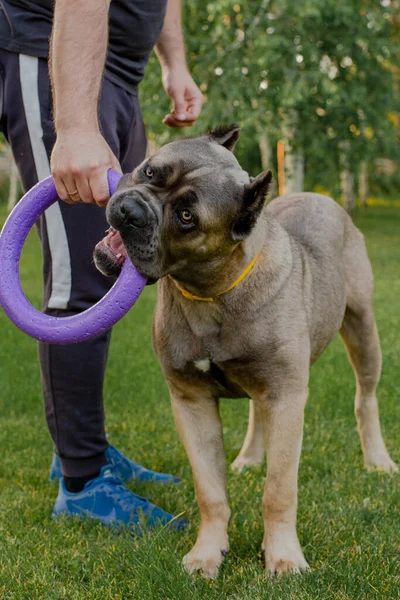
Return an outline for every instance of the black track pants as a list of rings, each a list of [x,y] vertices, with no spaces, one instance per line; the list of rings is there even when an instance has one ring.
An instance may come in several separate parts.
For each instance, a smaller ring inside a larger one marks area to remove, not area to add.
[[[107,445],[104,428],[103,382],[110,336],[108,332],[86,342],[72,345],[55,345],[39,342],[39,352],[46,417],[56,451],[61,458],[64,476],[75,477],[89,475],[105,464],[105,452]],[[71,205],[61,201],[48,209],[38,224],[43,251],[44,297],[44,309],[46,313],[61,316],[76,314],[97,302],[111,287],[113,280],[105,277],[95,269],[92,258],[94,246],[102,238],[107,227],[104,210],[94,205]],[[9,141],[25,191],[29,189],[40,180],[49,175],[49,158],[55,139],[47,60],[0,50],[0,84],[1,130]],[[119,160],[124,172],[131,172],[145,157],[146,139],[138,98],[104,78],[100,106],[100,119],[104,137]]]

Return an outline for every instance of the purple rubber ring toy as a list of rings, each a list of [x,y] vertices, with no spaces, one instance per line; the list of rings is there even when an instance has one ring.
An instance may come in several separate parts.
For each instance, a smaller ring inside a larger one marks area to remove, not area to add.
[[[8,317],[23,331],[37,340],[58,344],[69,344],[84,341],[105,331],[111,327],[126,314],[136,301],[143,290],[147,280],[135,268],[127,257],[119,277],[107,294],[97,303],[87,310],[76,315],[65,317],[53,317],[42,313],[33,307],[25,296],[20,283],[19,262],[24,243],[31,228],[46,209],[59,199],[52,176],[40,182],[27,193],[16,206],[9,216],[0,235],[0,303]],[[113,194],[121,177],[119,173],[109,169],[108,178],[110,194]]]

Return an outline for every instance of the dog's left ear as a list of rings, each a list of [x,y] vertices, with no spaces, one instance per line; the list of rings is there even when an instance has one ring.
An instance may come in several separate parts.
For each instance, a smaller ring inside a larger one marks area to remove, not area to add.
[[[272,173],[270,169],[258,175],[247,186],[246,184],[242,200],[242,204],[238,215],[232,227],[232,238],[237,241],[245,239],[249,235],[257,220],[264,206],[270,183],[272,179]]]
[[[208,130],[208,136],[214,141],[231,151],[233,150],[236,143],[239,137],[240,133],[240,127],[235,124],[230,125],[217,127],[216,129]]]

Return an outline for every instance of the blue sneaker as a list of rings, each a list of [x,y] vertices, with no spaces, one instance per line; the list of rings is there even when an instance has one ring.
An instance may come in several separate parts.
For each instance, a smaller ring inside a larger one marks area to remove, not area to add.
[[[145,525],[150,529],[160,526],[168,526],[174,530],[180,530],[187,526],[188,522],[182,519],[177,518],[143,498],[135,494],[125,487],[121,479],[116,476],[111,465],[106,465],[101,469],[99,477],[87,482],[83,490],[77,493],[70,493],[66,488],[64,478],[60,478],[59,491],[51,517],[56,518],[63,515],[68,516],[81,516],[100,521],[103,525],[131,525],[138,534],[144,517]]]
[[[176,484],[181,481],[178,477],[168,474],[160,473],[147,469],[131,460],[124,455],[117,449],[110,444],[106,451],[106,457],[108,462],[113,468],[115,474],[125,482],[136,480],[139,481],[153,481],[165,484]],[[50,481],[62,478],[61,462],[58,456],[54,453],[49,477]]]

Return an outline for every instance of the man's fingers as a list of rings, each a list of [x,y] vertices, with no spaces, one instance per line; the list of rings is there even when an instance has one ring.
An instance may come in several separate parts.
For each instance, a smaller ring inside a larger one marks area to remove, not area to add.
[[[184,121],[186,117],[186,102],[184,96],[184,94],[177,93],[173,98],[174,102],[174,107],[171,113],[173,113],[178,121]]]
[[[190,120],[195,121],[199,117],[204,99],[203,98],[202,96],[194,96],[188,101],[187,114],[187,120]]]
[[[69,197],[67,189],[63,182],[61,178],[56,176],[53,176],[54,181],[57,193],[60,199],[69,203],[73,203],[73,200]]]
[[[193,125],[195,121],[191,119],[179,120],[177,119],[175,115],[170,113],[171,114],[166,115],[163,121],[164,124],[172,128],[180,128],[184,127],[191,126]]]
[[[201,109],[204,99],[199,90],[197,94],[192,91],[190,95],[190,90],[186,89],[186,95],[176,94],[174,98],[174,107],[169,114],[165,116],[163,123],[172,128],[179,128],[192,126],[200,115]]]
[[[81,137],[75,133],[70,135],[58,136],[51,157],[51,170],[60,198],[71,203],[81,202],[88,203],[96,203],[103,206],[109,200],[109,191],[107,175],[108,169],[112,168],[118,171],[122,171],[118,161],[100,132],[89,132]]]
[[[97,205],[102,208],[105,208],[107,205],[110,197],[108,179],[108,175],[107,177],[108,169],[106,172],[106,181],[107,197],[101,198],[101,192],[97,193],[96,191],[93,191],[92,182],[91,184],[93,196],[95,197]],[[122,170],[119,162],[116,157],[112,154],[112,160],[111,167],[113,170],[122,174]]]
[[[78,187],[78,183],[75,179],[73,175],[69,174],[62,177],[62,181],[66,191],[67,195],[66,201],[69,203],[78,203],[82,201],[81,199],[80,192]]]
[[[76,180],[78,194],[74,195],[70,194],[74,197],[79,197],[82,202],[88,204],[93,203],[93,197],[91,188],[88,180],[85,176],[81,176],[80,178]]]
[[[100,206],[105,206],[109,199],[109,189],[107,173],[109,169],[105,168],[103,169],[95,169],[89,177],[82,174],[75,173],[75,175],[70,174],[63,177],[58,176],[54,176],[57,192],[61,199],[69,203],[75,203],[79,202],[90,203],[96,203]],[[118,159],[112,161],[111,167],[118,172],[122,172]]]
[[[194,123],[194,121],[178,121],[174,118],[170,118],[167,116],[163,121],[163,123],[169,127],[174,128],[182,128],[192,126]]]
[[[101,173],[97,173],[90,178],[89,183],[92,197],[96,203],[100,206],[105,206],[109,199],[109,188],[107,174],[107,170],[103,170]]]

